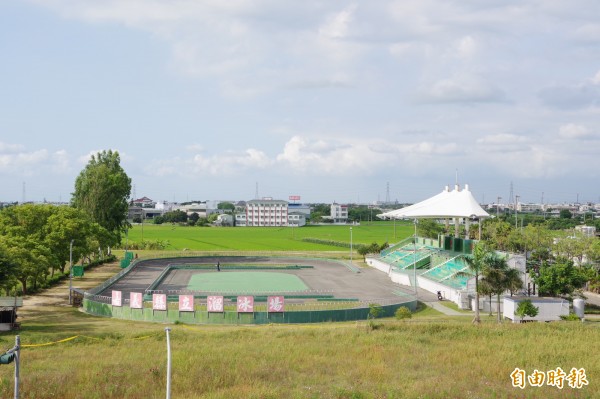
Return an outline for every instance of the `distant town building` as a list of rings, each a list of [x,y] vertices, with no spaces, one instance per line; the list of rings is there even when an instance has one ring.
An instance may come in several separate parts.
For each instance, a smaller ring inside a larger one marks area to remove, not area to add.
[[[290,212],[288,215],[288,225],[291,227],[301,227],[305,225],[306,225],[306,216],[304,213],[294,212]]]
[[[330,216],[324,218],[331,219],[335,223],[344,224],[348,221],[348,205],[345,205],[334,203],[330,205]]]
[[[576,226],[575,229],[576,231],[580,232],[583,236],[588,237],[594,237],[596,234],[596,227],[594,226]]]
[[[151,199],[147,197],[142,197],[142,198],[131,200],[131,205],[135,207],[150,208],[155,208],[156,204],[156,202]]]
[[[249,200],[246,206],[246,226],[288,226],[288,202],[286,201],[269,199]],[[236,215],[236,222],[241,220]]]
[[[305,215],[306,218],[310,217],[311,211],[311,209],[309,205],[296,203],[289,203],[288,206],[288,210],[289,214],[295,214],[293,213],[301,214]]]

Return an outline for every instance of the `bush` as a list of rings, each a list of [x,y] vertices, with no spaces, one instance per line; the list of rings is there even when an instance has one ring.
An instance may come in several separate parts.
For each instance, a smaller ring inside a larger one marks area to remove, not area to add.
[[[565,321],[580,321],[581,319],[575,313],[571,313],[568,315],[561,315],[560,318]]]
[[[400,320],[405,319],[412,318],[412,313],[410,309],[408,307],[402,306],[396,310],[395,315],[396,319]]]

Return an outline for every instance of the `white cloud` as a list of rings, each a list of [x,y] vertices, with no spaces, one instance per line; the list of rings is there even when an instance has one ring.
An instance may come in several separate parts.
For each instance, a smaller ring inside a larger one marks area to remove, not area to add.
[[[560,127],[559,132],[559,136],[566,139],[570,139],[574,140],[590,138],[594,137],[591,131],[585,126],[571,123],[561,126]]]
[[[448,79],[444,79],[436,82],[422,90],[418,94],[419,100],[423,102],[440,103],[478,103],[501,102],[505,101],[505,96],[504,92],[482,78],[474,75],[467,75],[463,74]]]
[[[600,24],[594,23],[590,23],[579,27],[576,29],[573,35],[574,38],[585,42],[600,42]]]
[[[354,15],[357,7],[355,4],[349,6],[343,10],[329,17],[325,23],[319,29],[319,35],[331,39],[342,39],[348,36],[350,23],[353,21]]]
[[[22,145],[16,144],[5,143],[0,141],[0,154],[11,153],[16,153],[23,150],[24,147]]]
[[[264,152],[254,149],[248,149],[242,152],[237,152],[229,151],[222,154],[207,157],[199,154],[194,156],[190,163],[193,172],[197,174],[207,173],[214,176],[224,176],[231,175],[252,169],[263,169],[269,166],[271,162]]]
[[[471,58],[476,54],[478,50],[478,46],[475,40],[472,36],[468,35],[459,40],[456,47],[457,54],[459,58]]]
[[[53,153],[51,157],[53,164],[54,162],[53,168],[53,172],[58,173],[67,173],[71,171],[70,164],[70,159],[68,154],[66,150],[58,150]]]
[[[60,150],[53,153],[46,149],[30,150],[26,149],[23,145],[15,144],[0,143],[0,174],[10,175],[27,176],[45,175],[49,171],[54,175],[59,175],[69,172],[70,168],[70,162],[68,154],[65,150]]]

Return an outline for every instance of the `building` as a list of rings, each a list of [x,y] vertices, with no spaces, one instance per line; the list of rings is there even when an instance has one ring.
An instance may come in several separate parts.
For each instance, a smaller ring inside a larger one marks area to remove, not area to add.
[[[530,300],[534,306],[538,308],[538,315],[534,317],[525,317],[524,321],[541,321],[545,322],[552,321],[557,321],[561,320],[561,316],[568,316],[570,307],[568,300],[560,298],[529,297],[523,296],[518,296],[506,297],[503,298],[503,316],[515,323],[521,322],[520,317],[515,313],[520,302],[526,300]]]
[[[135,207],[150,208],[155,208],[156,206],[156,202],[149,198],[144,196],[144,197],[137,199],[131,201],[131,205]]]
[[[304,213],[296,212],[290,212],[288,215],[288,225],[291,227],[301,227],[305,225],[306,225],[306,216]]]
[[[246,207],[246,221],[245,226],[271,226],[275,227],[288,226],[288,202],[280,200],[266,199],[248,201]],[[236,222],[242,222],[242,218],[238,218],[239,215],[236,215]]]
[[[583,236],[588,237],[594,237],[596,234],[596,227],[594,226],[586,226],[582,225],[580,226],[576,226],[575,229],[576,231],[580,232]]]
[[[348,205],[343,205],[335,203],[333,203],[330,208],[330,217],[328,218],[332,219],[333,223],[338,223],[343,224],[347,223],[348,217]]]
[[[289,203],[288,206],[288,212],[291,214],[296,213],[305,215],[306,218],[309,218],[311,214],[311,209],[309,205],[296,203]]]

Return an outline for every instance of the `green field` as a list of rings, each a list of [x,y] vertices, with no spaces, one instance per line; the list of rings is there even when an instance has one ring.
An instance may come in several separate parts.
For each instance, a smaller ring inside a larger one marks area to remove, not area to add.
[[[377,243],[381,244],[385,242],[392,243],[399,241],[414,234],[414,227],[412,223],[399,220],[394,228],[394,222],[382,222],[364,223],[360,225],[348,226],[327,225],[307,226],[298,228],[284,227],[197,227],[173,225],[169,224],[157,225],[152,224],[134,225],[128,232],[128,238],[129,242],[152,241],[160,240],[169,242],[167,250],[218,251],[341,251],[340,247],[302,241],[303,238],[315,238],[350,243],[350,227],[352,227],[352,245]]]
[[[309,288],[296,276],[291,274],[272,272],[240,272],[226,271],[219,273],[219,272],[195,274],[191,277],[187,287],[188,290],[199,291],[226,292],[251,292],[256,293],[277,291],[284,292],[303,291]]]

